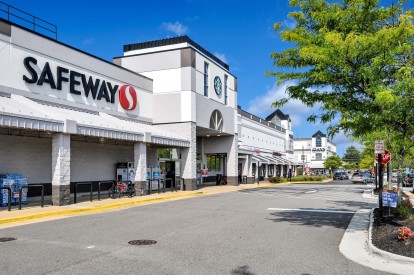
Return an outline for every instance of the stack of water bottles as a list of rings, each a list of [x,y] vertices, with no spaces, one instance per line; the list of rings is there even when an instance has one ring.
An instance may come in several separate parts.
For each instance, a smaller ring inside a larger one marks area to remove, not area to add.
[[[12,205],[17,205],[19,200],[19,190],[20,186],[25,185],[27,185],[27,179],[23,177],[23,175],[15,173],[11,174],[0,174],[0,187],[10,187],[12,191],[12,199],[11,201]],[[4,207],[5,206],[7,206],[8,202],[8,190],[6,189],[1,189],[0,192],[0,205]],[[23,204],[27,204],[27,188],[23,188],[22,191],[22,202]]]

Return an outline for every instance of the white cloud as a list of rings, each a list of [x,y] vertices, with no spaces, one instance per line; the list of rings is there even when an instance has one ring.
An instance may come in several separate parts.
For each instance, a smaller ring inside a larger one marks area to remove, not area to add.
[[[161,28],[162,28],[167,31],[174,33],[176,35],[183,35],[187,33],[188,31],[188,27],[183,25],[179,22],[178,21],[174,23],[170,22],[165,22],[161,24]]]
[[[347,148],[351,146],[354,146],[357,150],[362,151],[363,148],[362,145],[357,142],[353,141],[352,142],[352,138],[344,134],[342,130],[340,133],[336,134],[332,140],[333,143],[336,144],[337,148],[337,154],[342,157],[345,153]]]
[[[292,123],[292,129],[296,138],[308,138],[318,130],[320,130],[326,134],[327,124],[321,124],[318,122],[314,124],[307,121],[307,118],[311,115],[320,113],[320,104],[311,108],[302,103],[300,100],[291,100],[280,108],[284,114],[286,114],[290,116]],[[282,86],[273,87],[267,90],[265,94],[257,96],[250,101],[246,111],[258,116],[264,118],[277,109],[271,106],[272,103],[283,98],[287,98],[286,89],[296,83],[292,81],[288,81],[281,85]],[[337,154],[343,156],[347,147],[353,146],[360,150],[363,148],[359,143],[351,141],[351,137],[347,137],[343,132],[341,132],[334,136],[333,141],[337,146]]]
[[[215,52],[214,55],[222,61],[227,64],[227,59],[225,55],[226,54],[221,54],[217,52]]]
[[[294,81],[288,81],[282,85],[268,89],[264,95],[258,96],[251,100],[247,109],[247,111],[260,117],[265,117],[273,112],[276,108],[271,106],[273,102],[289,96],[286,93],[286,89],[290,86],[294,85]],[[291,100],[284,105],[281,109],[284,113],[289,115],[293,124],[291,125],[298,126],[308,122],[306,122],[306,118],[310,115],[318,112],[319,106],[314,107],[312,108],[308,107],[299,100]]]

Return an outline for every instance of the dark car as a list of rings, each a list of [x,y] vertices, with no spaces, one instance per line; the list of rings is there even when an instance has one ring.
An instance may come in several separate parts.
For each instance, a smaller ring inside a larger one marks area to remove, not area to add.
[[[334,175],[334,180],[340,180],[349,179],[349,177],[347,173],[345,172],[335,172]]]
[[[412,174],[409,174],[405,176],[404,175],[403,182],[403,186],[405,187],[409,187],[413,186],[414,173],[410,173]]]

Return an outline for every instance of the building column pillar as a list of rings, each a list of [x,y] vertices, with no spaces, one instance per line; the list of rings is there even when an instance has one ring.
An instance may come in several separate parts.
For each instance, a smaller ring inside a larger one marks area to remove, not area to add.
[[[227,160],[227,179],[228,185],[232,185],[235,186],[239,185],[238,180],[238,136],[236,133],[234,136],[228,137],[229,141],[230,148]]]
[[[52,204],[60,206],[64,205],[68,205],[70,202],[70,182],[71,160],[71,137],[69,134],[57,133],[52,136]]]
[[[196,164],[197,147],[196,144],[196,125],[193,121],[187,125],[190,126],[184,130],[184,136],[190,140],[190,148],[181,148],[181,176],[184,180],[184,186],[186,191],[190,191],[198,189],[197,188]]]
[[[143,142],[139,142],[134,144],[134,161],[135,173],[135,177],[134,181],[137,194],[137,195],[141,195],[146,194],[146,186],[147,164],[147,150],[146,143]]]

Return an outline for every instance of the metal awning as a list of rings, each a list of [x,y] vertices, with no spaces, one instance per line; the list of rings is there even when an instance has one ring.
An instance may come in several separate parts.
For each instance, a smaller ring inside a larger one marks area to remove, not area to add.
[[[141,142],[180,147],[190,147],[190,141],[186,139],[168,131],[150,124],[131,119],[117,117],[103,112],[94,111],[41,101],[34,100],[18,95],[0,95],[0,126],[55,132],[61,132],[71,134],[90,136]]]
[[[260,156],[262,157],[266,159],[267,159],[269,164],[278,164],[277,160],[270,156]]]
[[[269,161],[265,158],[261,156],[257,155],[253,155],[252,158],[253,161],[257,161],[261,163],[268,164],[269,164]]]

